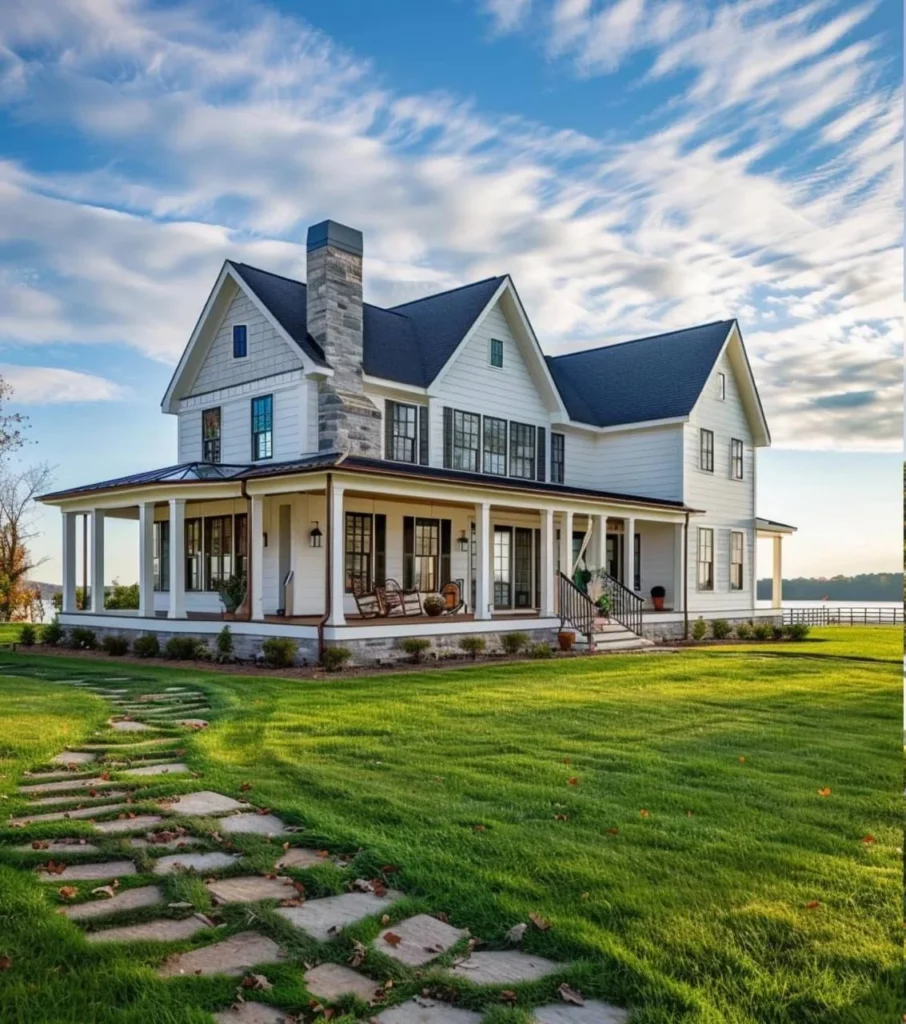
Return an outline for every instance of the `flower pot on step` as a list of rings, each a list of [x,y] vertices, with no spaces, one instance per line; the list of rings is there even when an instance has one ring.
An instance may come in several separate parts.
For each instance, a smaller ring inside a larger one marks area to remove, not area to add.
[[[563,631],[558,633],[558,642],[560,650],[566,652],[570,651],[575,640],[575,634],[572,632]]]

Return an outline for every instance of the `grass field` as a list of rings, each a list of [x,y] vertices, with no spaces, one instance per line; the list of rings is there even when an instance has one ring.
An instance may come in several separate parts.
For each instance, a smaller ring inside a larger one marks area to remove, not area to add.
[[[252,782],[255,801],[306,827],[306,844],[359,854],[352,872],[393,864],[411,909],[441,910],[495,948],[508,928],[535,911],[553,923],[549,932],[529,931],[525,948],[571,964],[569,981],[585,993],[635,1008],[633,1024],[882,1024],[899,1018],[901,1010],[901,631],[855,627],[820,630],[800,644],[524,664],[309,682],[124,667],[136,679],[190,680],[208,693],[214,710],[210,729],[187,740],[187,758],[208,787],[238,796],[243,783]],[[35,859],[3,850],[0,854],[0,953],[13,958],[13,969],[0,972],[0,1021],[33,1024],[199,1024],[234,990],[223,980],[195,978],[159,983],[144,966],[161,958],[150,946],[110,952],[85,945],[76,929],[53,914],[54,896],[16,868]],[[0,678],[0,792],[12,796],[18,773],[95,729],[108,712],[100,699],[49,683]],[[111,674],[110,662],[3,655],[0,669],[37,665],[45,671]],[[297,967],[274,971],[274,1002],[305,1009]],[[524,1012],[497,1004],[487,1016],[494,1023],[528,1021]],[[488,996],[462,991],[461,1004],[486,1010]],[[315,894],[336,883],[315,871],[306,883]],[[265,866],[264,840],[249,839],[249,855]],[[75,832],[73,824],[44,827],[48,836]],[[5,830],[0,842],[21,841],[21,833]],[[300,958],[319,955],[301,945]]]

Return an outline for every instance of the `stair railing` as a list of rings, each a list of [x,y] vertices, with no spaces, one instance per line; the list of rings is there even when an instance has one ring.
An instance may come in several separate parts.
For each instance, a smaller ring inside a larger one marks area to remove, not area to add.
[[[586,594],[576,586],[574,582],[562,572],[558,572],[558,607],[561,623],[561,629],[567,624],[571,626],[578,632],[587,638],[591,638],[594,632],[595,620],[597,610],[594,604]]]
[[[608,613],[609,617],[622,625],[637,635],[642,636],[642,618],[643,598],[625,586],[618,580],[601,570],[598,575],[604,594],[609,597],[610,605]]]

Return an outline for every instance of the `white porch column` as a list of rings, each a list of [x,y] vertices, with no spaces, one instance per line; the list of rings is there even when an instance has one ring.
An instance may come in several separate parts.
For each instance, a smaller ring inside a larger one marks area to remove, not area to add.
[[[63,527],[62,548],[62,612],[68,612],[76,611],[76,513],[64,512],[62,516]]]
[[[594,515],[594,529],[591,543],[592,549],[589,560],[594,570],[606,569],[606,547],[607,515]]]
[[[264,616],[263,605],[263,584],[264,574],[263,569],[264,553],[264,498],[260,495],[251,495],[250,501],[249,541],[250,555],[250,576],[249,583],[251,595],[250,610],[250,620],[262,621]]]
[[[635,519],[627,516],[624,520],[624,578],[623,583],[626,588],[634,592],[635,562],[635,548],[634,544],[635,530]]]
[[[150,617],[154,615],[153,538],[155,507],[154,503],[144,502],[138,506],[139,512],[139,608],[138,612],[140,617]]]
[[[105,606],[104,571],[104,556],[105,514],[103,509],[93,509],[92,514],[91,541],[91,613],[103,613]]]
[[[180,619],[186,617],[185,604],[186,567],[185,544],[185,499],[169,499],[169,598],[168,619]]]
[[[475,504],[476,542],[476,595],[475,618],[479,620],[491,619],[491,550],[490,503],[483,502]]]
[[[772,592],[772,608],[777,609],[782,608],[782,537],[776,534],[773,538],[773,569]]]
[[[677,611],[683,610],[684,590],[684,581],[686,569],[685,564],[684,537],[684,525],[678,522],[675,526],[674,551],[674,577],[672,610]]]
[[[341,486],[333,485],[329,501],[330,515],[328,527],[328,535],[330,566],[330,603],[328,609],[327,625],[338,626],[345,625],[344,599],[345,595],[345,527],[344,490]]]
[[[552,617],[555,613],[555,592],[554,533],[554,512],[550,509],[543,509],[541,512],[540,593],[541,606],[540,611],[542,617]]]
[[[572,578],[572,566],[573,554],[572,539],[574,520],[574,513],[570,511],[563,511],[560,516],[560,571],[571,580]]]

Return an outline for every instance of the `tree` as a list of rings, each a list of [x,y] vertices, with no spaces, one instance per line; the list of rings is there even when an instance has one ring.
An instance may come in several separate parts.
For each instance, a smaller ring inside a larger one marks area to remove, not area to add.
[[[0,621],[11,621],[44,616],[38,587],[28,581],[29,574],[47,559],[33,560],[27,546],[37,535],[34,525],[35,515],[35,495],[47,490],[51,479],[51,468],[43,463],[19,471],[0,464]],[[2,456],[10,427],[3,421],[9,418],[0,414],[0,456]],[[4,384],[0,380],[0,401],[3,397]]]

